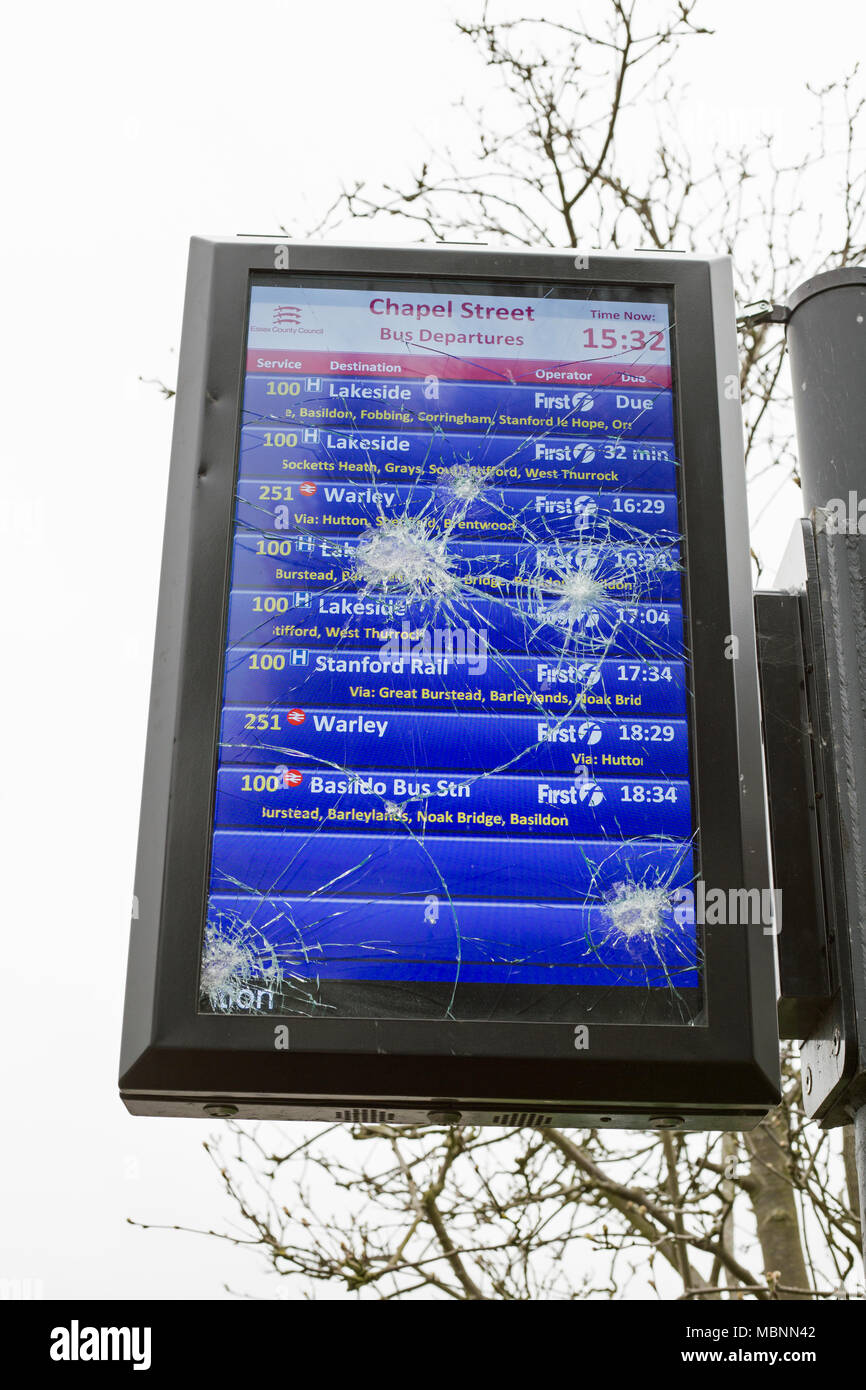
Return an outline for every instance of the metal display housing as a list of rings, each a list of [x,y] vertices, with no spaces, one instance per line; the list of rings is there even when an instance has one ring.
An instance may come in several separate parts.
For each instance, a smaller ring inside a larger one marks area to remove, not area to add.
[[[275,240],[194,238],[191,243],[157,623],[120,1071],[120,1095],[133,1114],[423,1122],[430,1115],[473,1123],[721,1129],[755,1125],[779,1096],[773,939],[763,925],[703,927],[706,1015],[699,1025],[593,1023],[577,1048],[574,1024],[218,1015],[198,1012],[200,949],[206,899],[239,423],[243,387],[249,283],[253,273],[364,275],[498,281],[582,285],[621,285],[672,292],[682,499],[691,633],[693,784],[704,882],[716,888],[767,890],[770,882],[731,268],[727,258],[590,254],[295,244]]]

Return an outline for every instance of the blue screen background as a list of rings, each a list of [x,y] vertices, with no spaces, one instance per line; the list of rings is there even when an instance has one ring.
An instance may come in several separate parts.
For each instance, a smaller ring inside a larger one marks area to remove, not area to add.
[[[636,297],[581,300],[527,295],[253,285],[240,439],[209,901],[202,974],[204,1004],[226,1011],[314,1012],[324,984],[342,981],[417,986],[507,985],[686,990],[700,981],[695,928],[684,890],[694,877],[683,577],[668,306]]]

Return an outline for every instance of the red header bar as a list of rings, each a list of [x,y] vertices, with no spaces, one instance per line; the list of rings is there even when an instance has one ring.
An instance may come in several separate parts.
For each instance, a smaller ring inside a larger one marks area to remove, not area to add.
[[[417,380],[432,377],[442,380],[467,380],[499,384],[548,385],[555,384],[618,388],[638,385],[664,389],[671,386],[671,371],[667,365],[608,362],[566,364],[541,360],[487,359],[475,362],[445,355],[392,355],[361,352],[346,354],[311,351],[292,352],[251,349],[247,355],[247,372],[259,374],[294,374]]]

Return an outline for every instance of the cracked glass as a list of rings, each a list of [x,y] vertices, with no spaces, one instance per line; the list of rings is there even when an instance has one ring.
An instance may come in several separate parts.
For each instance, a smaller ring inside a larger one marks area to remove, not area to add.
[[[207,915],[203,938],[200,1008],[206,1012],[306,1017],[703,1023],[701,951],[691,892],[699,848],[693,817],[686,567],[676,420],[672,297],[659,289],[415,278],[281,275],[252,277],[238,459]]]

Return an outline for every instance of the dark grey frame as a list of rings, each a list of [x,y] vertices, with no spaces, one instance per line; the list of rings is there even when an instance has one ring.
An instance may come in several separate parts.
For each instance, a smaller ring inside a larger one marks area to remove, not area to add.
[[[244,372],[248,285],[253,272],[327,273],[459,277],[491,280],[622,284],[673,291],[693,675],[694,786],[705,883],[724,888],[766,888],[770,885],[731,268],[727,258],[589,254],[294,244],[272,240],[194,238],[191,244],[157,625],[135,888],[139,914],[132,924],[121,1061],[121,1095],[132,1113],[202,1116],[217,1107],[247,1117],[350,1119],[363,1113],[406,1123],[445,1110],[474,1123],[541,1122],[632,1127],[666,1124],[713,1130],[755,1124],[779,1096],[774,940],[760,926],[704,928],[707,1019],[699,1026],[606,1023],[589,1028],[589,1048],[576,1050],[573,1024],[297,1018],[201,1014],[198,1010],[198,973],[208,869],[238,428]],[[730,634],[739,639],[738,659],[728,659]]]

